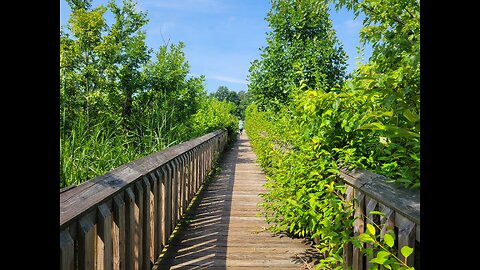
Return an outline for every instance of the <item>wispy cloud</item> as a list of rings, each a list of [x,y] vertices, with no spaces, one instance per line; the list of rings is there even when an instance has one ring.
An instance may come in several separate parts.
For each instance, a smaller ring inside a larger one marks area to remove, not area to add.
[[[361,28],[362,27],[362,23],[358,20],[349,19],[349,20],[344,21],[343,25],[348,29],[353,30],[357,30]]]
[[[151,1],[143,1],[139,3],[143,8],[148,9],[156,8],[169,9],[173,9],[178,11],[189,12],[200,12],[215,13],[224,11],[226,7],[223,1],[215,0],[184,0],[180,1],[176,0],[177,1],[167,0],[153,0]]]
[[[240,79],[236,78],[228,77],[229,76],[216,75],[213,75],[209,76],[205,76],[208,78],[222,81],[226,82],[242,84],[247,85],[248,82],[245,80]]]

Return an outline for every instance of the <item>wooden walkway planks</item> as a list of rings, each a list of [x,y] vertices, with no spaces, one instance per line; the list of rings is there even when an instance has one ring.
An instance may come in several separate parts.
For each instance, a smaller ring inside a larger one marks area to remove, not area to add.
[[[261,209],[256,205],[262,200],[258,193],[264,192],[265,177],[256,161],[256,157],[250,146],[247,136],[243,134],[235,144],[232,149],[226,150],[222,160],[221,171],[202,191],[179,227],[167,249],[157,262],[153,269],[287,269],[308,269],[304,261],[310,262],[316,253],[310,242],[303,239],[295,239],[285,235],[275,235],[265,230],[268,226],[263,217],[257,215]]]

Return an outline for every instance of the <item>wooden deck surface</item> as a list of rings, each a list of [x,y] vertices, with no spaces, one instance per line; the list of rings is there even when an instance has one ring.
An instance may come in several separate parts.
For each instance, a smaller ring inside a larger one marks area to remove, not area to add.
[[[266,181],[265,176],[256,162],[256,157],[251,148],[248,138],[244,133],[237,141],[231,149],[227,149],[222,157],[221,170],[202,190],[173,236],[171,244],[167,245],[167,250],[156,263],[153,269],[314,269],[313,263],[307,265],[316,255],[315,249],[311,247],[311,242],[300,238],[292,238],[284,234],[275,235],[266,230],[268,226],[263,217],[256,214],[261,210],[257,204],[262,200],[259,194],[265,191],[263,185]]]

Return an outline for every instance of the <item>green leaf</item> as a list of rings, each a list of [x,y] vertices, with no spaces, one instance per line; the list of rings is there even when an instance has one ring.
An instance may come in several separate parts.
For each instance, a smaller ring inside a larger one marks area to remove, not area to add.
[[[390,248],[393,247],[394,243],[394,239],[393,239],[392,235],[391,235],[387,233],[384,236],[384,240],[385,244],[387,244]]]
[[[391,253],[390,253],[386,251],[380,251],[378,252],[376,257],[380,258],[384,258],[388,257]]]
[[[383,264],[387,259],[388,258],[383,258],[375,257],[377,258],[373,258],[373,259],[369,261],[372,263],[376,263],[382,265],[383,265]]]
[[[369,214],[372,215],[379,215],[383,216],[386,215],[382,212],[378,211],[370,211]]]
[[[356,129],[361,129],[378,130],[385,130],[387,129],[386,126],[379,122],[372,122],[374,123],[369,123],[361,126]]]
[[[401,249],[401,254],[405,257],[407,257],[411,255],[413,251],[413,248],[412,248],[408,246],[403,246]]]
[[[419,138],[420,136],[419,134],[406,129],[401,127],[393,126],[387,125],[389,126],[384,126],[386,131],[387,131],[387,135],[391,138],[401,137],[412,138],[412,137]]]
[[[413,123],[417,122],[419,120],[419,116],[408,109],[406,109],[403,113],[403,114],[407,120],[408,120]]]
[[[376,232],[375,227],[371,224],[367,223],[366,227],[367,227],[368,232],[373,236],[375,236]]]
[[[371,238],[373,237],[367,234],[363,233],[359,235],[358,238],[360,240],[364,242],[373,242],[375,241],[374,238]]]

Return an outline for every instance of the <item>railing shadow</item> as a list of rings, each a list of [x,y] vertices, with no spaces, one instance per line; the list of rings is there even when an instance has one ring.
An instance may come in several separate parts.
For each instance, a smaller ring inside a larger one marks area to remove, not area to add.
[[[239,147],[242,143],[246,143],[246,139],[239,138],[231,148],[225,150],[221,157],[220,172],[212,179],[206,182],[204,187],[194,201],[184,217],[181,221],[177,231],[171,239],[170,243],[167,247],[167,250],[157,264],[158,269],[204,269],[212,267],[216,269],[226,269],[226,261],[228,232],[230,221],[230,214],[232,199],[232,195],[235,177],[235,167],[238,162],[249,162],[249,160],[239,160],[238,156],[239,152]]]

